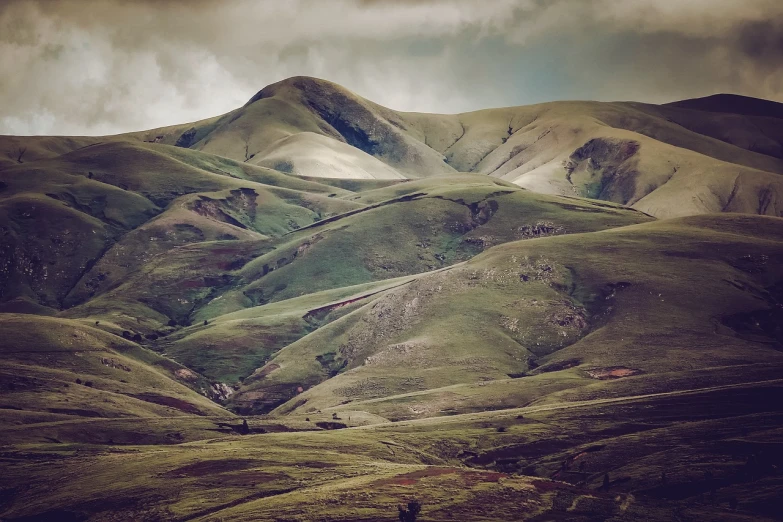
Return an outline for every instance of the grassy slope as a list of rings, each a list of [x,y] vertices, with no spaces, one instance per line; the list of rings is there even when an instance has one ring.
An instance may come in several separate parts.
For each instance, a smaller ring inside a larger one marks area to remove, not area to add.
[[[188,415],[226,415],[225,411],[184,384],[196,387],[205,385],[203,379],[179,365],[141,348],[134,343],[80,322],[27,315],[2,314],[0,321],[4,334],[0,348],[3,360],[2,381],[4,411],[45,412],[80,417],[166,417]]]
[[[423,502],[422,520],[596,520],[773,520],[780,505],[774,494],[778,479],[769,465],[781,461],[773,439],[779,434],[779,406],[758,397],[781,394],[779,383],[695,392],[528,408],[313,433],[277,433],[236,437],[166,447],[62,445],[42,444],[5,449],[6,467],[1,484],[22,488],[4,507],[6,517],[38,514],[81,515],[100,520],[119,515],[136,519],[201,520],[238,520],[284,518],[292,520],[361,520],[395,518],[396,506],[415,496]],[[767,461],[749,466],[752,454],[767,450]],[[609,491],[601,491],[603,474],[609,473]],[[42,470],[31,456],[50,461]],[[715,405],[694,417],[694,411],[706,404]],[[66,477],[69,481],[51,481],[51,477]]]
[[[335,320],[356,308],[378,292],[411,281],[411,276],[322,291],[261,306],[249,308],[218,316],[203,324],[198,313],[193,326],[177,331],[157,344],[156,348],[178,361],[214,380],[233,384],[247,377],[264,364],[274,353],[318,328]]]
[[[456,116],[402,115],[411,126],[410,132],[443,151],[449,164],[462,171],[474,171],[500,177],[540,192],[594,197],[629,205],[660,217],[667,217],[725,211],[779,215],[781,183],[778,174],[783,168],[780,157],[773,155],[776,141],[746,116],[716,117],[682,109],[627,103],[559,102],[533,106],[485,110]],[[737,128],[744,129],[742,136],[733,136]],[[761,150],[755,143],[766,144]],[[738,189],[743,197],[735,198]]]
[[[329,199],[329,203],[351,205],[360,210],[327,219],[278,238],[237,241],[207,241],[171,249],[150,250],[142,236],[139,253],[128,260],[136,271],[120,271],[118,278],[104,268],[119,257],[112,255],[146,226],[128,235],[96,265],[93,272],[110,275],[92,289],[108,288],[105,293],[63,313],[65,317],[97,319],[116,332],[125,329],[152,340],[155,346],[213,378],[233,382],[250,374],[279,349],[349,310],[342,307],[337,315],[319,311],[319,317],[309,317],[311,310],[360,291],[350,287],[440,268],[468,258],[496,243],[537,235],[575,233],[646,221],[647,216],[614,207],[536,195],[500,181],[468,175],[455,179],[420,181],[367,192],[351,201]],[[194,326],[173,336],[169,321]],[[280,302],[286,311],[260,305]],[[250,307],[247,315],[224,315]],[[224,349],[226,338],[233,341]]]
[[[255,165],[266,165],[297,174],[345,177],[423,177],[468,171],[501,177],[540,192],[591,197],[627,204],[658,217],[671,217],[724,211],[780,215],[783,184],[778,176],[783,170],[783,136],[777,112],[761,117],[758,107],[764,100],[731,99],[732,111],[714,112],[715,101],[706,111],[688,102],[658,106],[635,103],[563,102],[488,110],[456,115],[399,113],[366,101],[334,83],[298,76],[266,87],[241,108],[220,117],[166,128],[95,139],[37,138],[3,138],[0,147],[7,152],[0,168],[14,165],[13,152],[29,142],[30,161],[79,148],[76,155],[95,147],[119,145],[154,147],[177,144],[236,160],[212,160],[212,170],[252,179],[261,172],[247,173]]]
[[[770,261],[783,254],[781,222],[776,219],[745,216],[709,217],[646,224],[581,235],[568,235],[500,245],[466,263],[400,287],[280,351],[233,400],[238,404],[266,408],[286,397],[296,396],[298,386],[306,389],[280,411],[320,409],[354,401],[399,395],[406,408],[395,408],[394,401],[383,401],[392,418],[406,418],[460,411],[459,401],[432,401],[433,394],[410,400],[406,393],[518,376],[519,382],[500,387],[488,386],[483,406],[503,404],[496,392],[511,388],[526,402],[572,386],[600,396],[610,384],[593,386],[599,370],[625,367],[643,375],[635,378],[641,387],[662,375],[687,379],[688,370],[739,365],[744,373],[783,363],[774,333],[752,326],[774,312],[781,296],[775,286],[783,276],[779,265]],[[566,386],[556,382],[542,387],[561,370]],[[752,332],[754,327],[769,344],[758,343]],[[526,380],[529,373],[547,377]]]
[[[299,179],[276,172],[193,151],[160,145],[112,142],[90,146],[58,157],[10,167],[0,171],[0,208],[6,224],[0,243],[0,291],[4,300],[19,298],[30,304],[18,303],[15,308],[42,305],[57,309],[64,305],[72,305],[113,285],[155,253],[192,242],[224,238],[261,239],[267,235],[279,235],[324,217],[354,209],[359,205],[337,199],[349,191]]]

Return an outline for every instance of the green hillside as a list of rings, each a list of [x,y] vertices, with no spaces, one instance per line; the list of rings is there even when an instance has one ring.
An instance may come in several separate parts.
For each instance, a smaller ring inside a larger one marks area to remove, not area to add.
[[[402,113],[384,108],[329,82],[298,76],[266,87],[241,108],[207,120],[109,137],[0,137],[0,519],[4,521],[203,520],[397,520],[398,506],[421,502],[420,520],[639,520],[777,520],[781,512],[783,353],[782,131],[776,104],[738,97],[714,97],[658,106],[638,103],[561,102],[448,115]]]

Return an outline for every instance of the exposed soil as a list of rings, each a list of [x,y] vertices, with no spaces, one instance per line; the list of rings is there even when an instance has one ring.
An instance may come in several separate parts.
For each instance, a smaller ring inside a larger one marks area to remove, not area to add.
[[[375,485],[397,484],[398,485],[412,485],[418,482],[421,478],[453,474],[463,472],[458,468],[452,468],[432,467],[407,473],[384,479],[374,482]]]
[[[592,378],[602,380],[616,379],[636,375],[643,373],[641,370],[620,366],[612,366],[614,367],[597,368],[584,371]]]

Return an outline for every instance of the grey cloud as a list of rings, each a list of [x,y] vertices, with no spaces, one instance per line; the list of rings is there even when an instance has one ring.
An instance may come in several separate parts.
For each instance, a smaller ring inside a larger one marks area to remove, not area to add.
[[[662,101],[726,91],[783,100],[781,62],[783,3],[773,0],[451,0],[338,0],[236,1],[71,0],[7,0],[0,5],[0,133],[112,133],[185,122],[216,115],[240,106],[263,86],[291,75],[305,74],[333,80],[374,101],[401,110],[449,112],[566,98]]]

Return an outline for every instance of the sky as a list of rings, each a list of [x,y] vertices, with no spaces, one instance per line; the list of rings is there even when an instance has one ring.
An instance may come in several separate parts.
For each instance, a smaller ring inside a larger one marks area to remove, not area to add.
[[[446,113],[568,99],[609,101],[626,100],[659,103],[726,92],[783,101],[783,0],[127,0],[0,0],[0,134],[103,135],[183,123],[222,114],[242,105],[264,86],[291,76],[306,75],[331,80],[375,102],[397,110]]]

